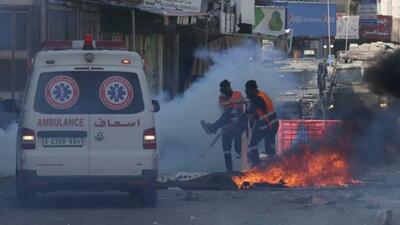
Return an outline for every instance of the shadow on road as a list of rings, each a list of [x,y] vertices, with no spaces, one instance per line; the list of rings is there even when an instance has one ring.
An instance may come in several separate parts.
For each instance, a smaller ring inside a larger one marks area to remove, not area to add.
[[[86,193],[79,194],[71,193],[53,193],[49,194],[38,194],[32,201],[27,204],[22,206],[17,204],[17,198],[15,195],[13,200],[16,202],[16,207],[19,207],[29,209],[83,209],[94,209],[117,208],[121,209],[128,208],[130,209],[135,208],[140,209],[141,207],[138,199],[126,195],[115,193],[96,193],[98,194]]]
[[[138,208],[142,208],[139,201],[136,197],[131,197],[127,194],[113,193],[106,193],[102,192],[98,193],[62,193],[56,192],[54,193],[43,194],[39,194],[24,208],[28,208],[55,209],[79,209],[86,208],[90,209],[97,208]],[[15,197],[15,201],[17,201],[16,196]]]
[[[2,178],[0,181],[0,209],[4,207],[35,209],[35,208],[42,209],[94,209],[106,209],[111,208],[116,209],[122,209],[126,208],[133,209],[137,208],[138,209],[143,208],[137,196],[130,196],[128,193],[111,191],[101,192],[83,192],[61,191],[45,193],[37,193],[35,197],[25,205],[18,204],[15,188],[15,178]]]
[[[42,194],[38,194],[31,201],[26,204],[22,205],[18,204],[18,200],[16,195],[9,196],[8,200],[5,201],[8,206],[15,206],[16,208],[33,209],[111,209],[139,209],[143,208],[140,203],[138,198],[129,196],[128,194],[118,193],[113,192],[111,193],[104,192],[94,193],[69,193],[55,192],[53,193]]]

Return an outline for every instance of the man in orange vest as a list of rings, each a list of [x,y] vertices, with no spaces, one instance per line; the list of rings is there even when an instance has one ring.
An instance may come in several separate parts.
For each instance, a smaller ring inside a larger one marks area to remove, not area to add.
[[[265,92],[258,90],[258,86],[255,80],[250,80],[245,84],[247,97],[250,101],[250,105],[247,111],[248,115],[251,117],[252,127],[254,127],[248,148],[249,153],[249,157],[252,162],[253,166],[259,165],[259,154],[257,146],[260,141],[264,139],[265,149],[265,153],[269,156],[275,155],[275,138],[279,127],[279,123],[276,112],[275,112],[273,103],[271,99]]]
[[[212,123],[207,123],[201,120],[201,124],[207,134],[215,133],[220,128],[222,128],[222,147],[223,149],[226,168],[228,172],[232,172],[233,168],[232,163],[231,148],[232,150],[232,143],[234,143],[234,149],[237,154],[240,155],[241,149],[241,138],[242,128],[241,124],[239,120],[239,116],[244,113],[244,99],[242,95],[239,91],[232,91],[230,83],[228,80],[223,80],[220,84],[219,106],[222,112],[222,114],[216,122]]]

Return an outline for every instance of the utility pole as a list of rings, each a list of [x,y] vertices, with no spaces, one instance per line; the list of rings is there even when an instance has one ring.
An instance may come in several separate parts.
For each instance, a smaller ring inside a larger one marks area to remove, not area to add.
[[[135,51],[136,51],[136,14],[135,9],[132,9],[131,12],[132,29],[132,50]]]
[[[347,52],[348,48],[348,37],[350,17],[350,8],[351,0],[348,0],[347,11],[347,15],[346,28],[346,32],[345,47],[345,52]]]
[[[221,10],[220,15],[220,19],[221,21],[223,17],[224,19],[224,25],[222,29],[220,28],[221,29],[221,33],[226,33],[227,22],[226,19],[227,18],[224,11],[225,4],[225,0],[222,0],[221,3]],[[222,25],[219,26],[222,27]]]
[[[330,25],[331,27],[330,20],[330,0],[327,0],[327,10],[328,20],[327,18],[328,26],[328,55],[329,53],[328,58],[329,58],[331,54],[331,29]]]
[[[206,49],[208,49],[208,45],[209,33],[209,20],[208,11],[207,13],[206,18],[206,22],[205,37],[205,42],[204,44]]]
[[[77,36],[78,40],[82,39],[83,35],[82,34],[81,19],[82,15],[81,16],[82,12],[82,4],[81,0],[78,0],[78,5],[77,9],[78,7],[77,18]]]

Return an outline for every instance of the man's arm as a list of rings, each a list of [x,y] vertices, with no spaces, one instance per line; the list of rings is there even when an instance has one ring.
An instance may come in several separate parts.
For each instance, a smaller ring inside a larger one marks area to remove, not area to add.
[[[240,99],[238,104],[240,104],[240,112],[243,113],[246,109],[246,101],[244,97],[242,96],[244,95],[240,95]]]
[[[260,109],[261,110],[265,113],[267,112],[267,107],[265,103],[261,97],[258,96],[251,100],[251,104],[249,108],[248,109],[248,113],[251,114],[255,114],[257,113],[256,109]]]
[[[225,105],[224,101],[223,96],[220,95],[218,100],[218,104],[220,111],[220,112],[224,112],[226,108]]]

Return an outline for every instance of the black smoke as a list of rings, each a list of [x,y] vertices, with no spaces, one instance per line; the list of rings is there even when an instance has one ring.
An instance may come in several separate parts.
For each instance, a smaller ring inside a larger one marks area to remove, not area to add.
[[[400,99],[400,48],[392,53],[386,54],[381,56],[375,61],[371,67],[366,70],[365,75],[365,81],[368,83],[370,90],[379,95],[387,95],[395,97]]]
[[[384,98],[388,103],[388,107],[383,110],[378,110],[363,117],[357,112],[353,112],[350,120],[346,121],[346,124],[350,124],[352,129],[349,135],[353,141],[353,147],[355,155],[355,161],[364,163],[370,166],[378,164],[385,165],[395,163],[400,157],[400,106],[400,49],[393,52],[382,54],[370,62],[369,67],[365,70],[364,79],[367,84],[370,91],[376,94],[378,98]]]

